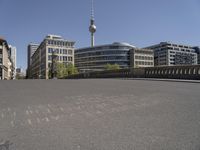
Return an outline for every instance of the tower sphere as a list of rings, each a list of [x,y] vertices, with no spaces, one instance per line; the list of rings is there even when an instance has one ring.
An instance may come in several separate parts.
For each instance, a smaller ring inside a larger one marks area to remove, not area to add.
[[[95,33],[96,31],[96,26],[95,25],[91,25],[89,28],[89,30],[91,33]]]

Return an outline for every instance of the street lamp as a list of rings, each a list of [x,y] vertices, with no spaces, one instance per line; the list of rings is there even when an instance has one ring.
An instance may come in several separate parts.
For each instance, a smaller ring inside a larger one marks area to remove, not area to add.
[[[56,65],[57,57],[55,49],[53,49],[52,52],[52,60],[51,73],[52,78],[55,78],[57,74],[57,70]]]

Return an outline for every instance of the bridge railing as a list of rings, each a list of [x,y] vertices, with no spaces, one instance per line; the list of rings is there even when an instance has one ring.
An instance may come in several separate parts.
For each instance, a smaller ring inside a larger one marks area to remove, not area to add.
[[[136,68],[124,69],[116,70],[104,71],[94,72],[84,73],[73,75],[66,77],[68,79],[72,79],[91,78],[159,78],[178,79],[185,79],[196,80],[200,80],[200,65],[189,65],[187,66],[166,66],[158,67],[140,68]]]

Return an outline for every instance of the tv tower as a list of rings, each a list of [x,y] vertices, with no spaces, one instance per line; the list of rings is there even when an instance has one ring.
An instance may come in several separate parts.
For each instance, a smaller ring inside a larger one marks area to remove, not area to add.
[[[91,47],[94,47],[95,43],[94,33],[96,32],[96,27],[94,21],[95,23],[94,18],[94,0],[91,0],[92,5],[91,10],[91,14],[90,25],[89,30],[91,34]]]

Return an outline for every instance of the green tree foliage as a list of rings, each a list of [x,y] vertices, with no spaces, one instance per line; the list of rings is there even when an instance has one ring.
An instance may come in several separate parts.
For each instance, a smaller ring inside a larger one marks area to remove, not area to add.
[[[58,78],[62,78],[66,77],[70,75],[77,74],[78,72],[77,68],[73,66],[75,65],[71,64],[68,64],[68,65],[61,63],[56,63],[56,77]]]
[[[16,77],[17,80],[21,80],[26,78],[25,75],[18,73],[17,73],[15,77]]]
[[[107,64],[105,67],[106,70],[117,70],[121,69],[119,65],[117,64],[112,64],[114,65],[110,64]]]

